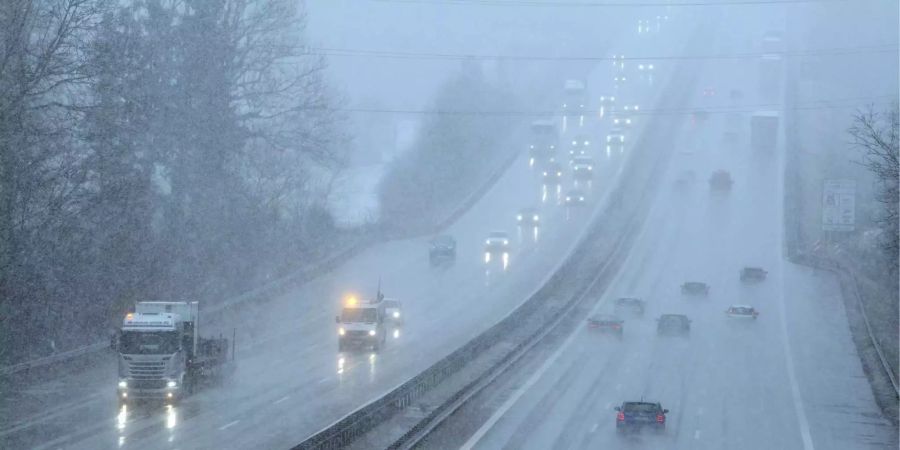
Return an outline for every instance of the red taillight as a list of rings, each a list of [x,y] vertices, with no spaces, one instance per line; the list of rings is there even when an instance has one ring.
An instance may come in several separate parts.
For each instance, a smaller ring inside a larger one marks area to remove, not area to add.
[[[665,415],[661,414],[658,414],[656,418],[657,422],[660,423],[664,423],[665,421]]]
[[[613,329],[617,330],[621,328],[620,325],[616,324],[612,325]]]
[[[624,421],[625,419],[624,413],[622,412],[618,412],[617,417],[617,421]]]

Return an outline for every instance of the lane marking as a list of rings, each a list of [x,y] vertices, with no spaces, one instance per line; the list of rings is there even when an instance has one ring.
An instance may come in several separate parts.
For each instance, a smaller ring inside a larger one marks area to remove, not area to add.
[[[597,429],[599,424],[597,423],[595,423],[592,427],[590,431],[590,433],[594,433]]]
[[[807,419],[795,372],[793,359],[791,354],[789,337],[786,322],[786,314],[783,296],[780,302],[781,324],[782,331],[784,338],[784,344],[783,348],[794,407],[799,425],[804,450],[814,450],[810,429]]]
[[[240,420],[236,420],[220,427],[219,428],[220,431],[222,431],[240,422]]]
[[[280,399],[272,403],[274,404],[278,404],[283,402],[289,399],[289,396],[285,396]]]
[[[324,377],[318,381],[318,384],[321,384],[326,382],[330,380],[330,377]]]

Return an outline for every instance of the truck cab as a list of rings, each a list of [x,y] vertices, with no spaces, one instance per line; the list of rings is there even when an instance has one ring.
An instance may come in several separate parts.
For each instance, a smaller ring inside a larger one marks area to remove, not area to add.
[[[367,347],[377,352],[385,342],[386,336],[385,321],[386,317],[384,305],[382,301],[363,303],[351,296],[346,299],[340,313],[335,319],[338,326],[339,352],[352,347]]]

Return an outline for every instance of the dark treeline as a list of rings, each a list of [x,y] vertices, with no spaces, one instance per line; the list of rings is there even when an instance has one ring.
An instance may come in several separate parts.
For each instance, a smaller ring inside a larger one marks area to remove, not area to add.
[[[295,0],[136,0],[124,3],[95,0],[6,0],[0,3],[0,327],[0,360],[8,362],[70,348],[105,335],[118,313],[137,299],[211,299],[240,292],[304,260],[323,237],[335,232],[324,204],[327,186],[345,162],[345,139],[340,132],[341,117],[335,117],[334,99],[323,79],[324,60],[304,55],[304,17]]]

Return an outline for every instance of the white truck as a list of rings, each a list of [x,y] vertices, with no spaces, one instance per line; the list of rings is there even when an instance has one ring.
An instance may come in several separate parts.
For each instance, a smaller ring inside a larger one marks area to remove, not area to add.
[[[386,341],[387,327],[387,312],[385,307],[384,298],[379,289],[379,293],[373,301],[365,302],[360,302],[355,295],[346,298],[339,315],[334,318],[338,326],[338,349],[341,353],[351,348],[370,348],[375,352],[379,351]]]
[[[121,404],[141,400],[159,400],[175,403],[190,393],[201,382],[223,376],[224,372],[233,368],[234,348],[232,339],[230,350],[228,338],[204,338],[199,336],[200,326],[199,302],[138,302],[135,306],[135,311],[127,314],[115,340],[115,347],[118,353],[118,376],[117,397]]]
[[[750,138],[751,144],[751,148],[755,151],[774,152],[777,146],[777,140],[779,121],[779,115],[777,111],[758,111],[751,116],[751,124],[750,122],[751,134]]]

